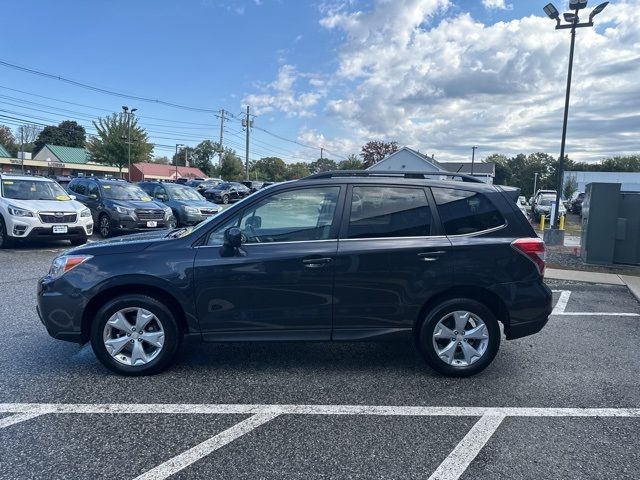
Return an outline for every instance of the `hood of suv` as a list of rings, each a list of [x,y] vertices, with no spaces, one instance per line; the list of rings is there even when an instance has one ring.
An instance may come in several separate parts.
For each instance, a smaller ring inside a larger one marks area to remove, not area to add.
[[[79,202],[72,200],[24,200],[8,199],[7,197],[6,201],[10,204],[23,209],[38,212],[42,211],[53,212],[76,213],[85,208],[85,206]]]
[[[81,254],[101,255],[138,252],[143,250],[156,241],[163,241],[170,231],[166,229],[157,230],[121,236],[89,243],[85,245],[74,248],[66,252],[66,254]]]
[[[214,210],[219,210],[220,207],[208,201],[204,200],[175,200],[176,204],[184,206],[189,206],[199,208],[204,208]]]
[[[151,200],[146,201],[138,200],[109,200],[112,204],[127,208],[140,209],[154,209],[163,210],[163,207],[157,203]]]

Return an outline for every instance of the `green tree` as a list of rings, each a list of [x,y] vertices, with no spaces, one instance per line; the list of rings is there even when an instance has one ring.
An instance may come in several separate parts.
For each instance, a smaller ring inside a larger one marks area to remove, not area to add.
[[[360,155],[362,156],[364,167],[368,168],[377,163],[392,153],[396,152],[398,149],[398,145],[396,141],[388,142],[387,141],[375,141],[370,141],[362,146]]]
[[[495,163],[495,174],[494,183],[498,185],[510,185],[510,181],[512,176],[512,173],[508,158],[504,155],[495,153],[488,156],[485,160],[486,163]]]
[[[13,157],[17,157],[18,146],[16,143],[15,138],[12,131],[8,126],[4,125],[0,125],[0,143],[9,153]]]
[[[577,190],[578,185],[577,184],[576,178],[572,176],[567,179],[567,180],[564,184],[563,191],[563,195],[565,199],[570,199],[572,196]]]
[[[223,154],[220,169],[216,173],[223,179],[229,181],[238,181],[243,179],[245,174],[243,162],[233,149],[226,148]]]
[[[122,168],[128,165],[128,147],[127,141],[128,135],[128,124],[122,113],[116,113],[93,122],[94,127],[98,132],[97,136],[91,138],[87,144],[87,148],[92,159],[97,162],[117,167],[122,174]],[[147,162],[151,159],[153,146],[149,141],[145,130],[137,125],[137,117],[131,117],[131,163]]]
[[[280,182],[287,178],[287,166],[281,158],[275,157],[264,157],[254,162],[252,170],[263,180]]]
[[[38,152],[47,144],[79,148],[84,148],[86,141],[86,132],[84,128],[76,122],[67,120],[62,122],[57,126],[46,126],[39,134],[34,142],[34,151]]]
[[[151,161],[151,163],[161,164],[165,165],[169,165],[170,163],[170,159],[166,156],[156,156],[158,157],[154,157]]]
[[[308,166],[313,174],[317,173],[336,170],[338,169],[337,163],[333,160],[326,158],[320,158],[313,162]]]
[[[351,154],[345,160],[341,161],[338,165],[338,169],[343,170],[359,170],[364,169],[364,165],[362,161],[355,154]]]
[[[211,176],[213,172],[213,161],[219,150],[219,143],[208,140],[204,140],[195,147],[191,160],[191,165],[203,171],[206,175]]]
[[[311,174],[310,168],[308,163],[302,162],[298,162],[287,165],[287,170],[286,179],[291,180],[303,178]]]

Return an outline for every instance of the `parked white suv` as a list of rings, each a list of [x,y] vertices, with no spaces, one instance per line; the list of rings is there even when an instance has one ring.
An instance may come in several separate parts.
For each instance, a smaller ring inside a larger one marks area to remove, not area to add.
[[[24,175],[0,174],[0,248],[7,247],[18,239],[30,240],[41,239],[63,239],[70,240],[72,245],[80,245],[85,243],[93,230],[93,222],[90,210],[67,194],[65,190],[54,181],[43,177]]]

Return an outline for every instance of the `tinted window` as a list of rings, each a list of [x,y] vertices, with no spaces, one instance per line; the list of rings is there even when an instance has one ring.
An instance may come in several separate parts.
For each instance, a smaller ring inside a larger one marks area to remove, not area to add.
[[[463,190],[443,188],[432,188],[433,193],[446,235],[456,235],[473,233],[501,226],[505,223],[504,219],[489,199],[480,193]]]
[[[425,192],[422,188],[363,186],[353,188],[352,192],[349,224],[346,238],[376,238],[426,236],[430,234],[431,224],[431,214]]]
[[[87,195],[87,190],[86,181],[79,180],[72,184],[72,190],[81,195]]]
[[[87,195],[96,195],[97,198],[99,198],[99,190],[98,185],[94,182],[89,182],[88,184]]]

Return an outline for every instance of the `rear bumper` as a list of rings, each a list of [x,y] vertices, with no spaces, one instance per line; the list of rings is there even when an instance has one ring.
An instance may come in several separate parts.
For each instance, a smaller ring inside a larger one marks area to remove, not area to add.
[[[541,279],[536,281],[511,283],[496,285],[490,289],[505,303],[509,319],[503,319],[506,338],[510,340],[532,335],[540,331],[547,323],[552,310],[552,292]]]

